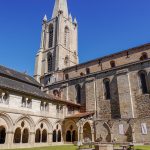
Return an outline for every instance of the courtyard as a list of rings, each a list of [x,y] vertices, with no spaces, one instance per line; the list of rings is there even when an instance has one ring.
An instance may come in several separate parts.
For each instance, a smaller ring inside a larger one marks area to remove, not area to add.
[[[22,149],[12,149],[15,150],[77,150],[77,146],[68,145],[65,145],[61,146],[56,146],[46,147],[36,148]],[[136,145],[135,150],[150,150],[150,146],[137,146]]]

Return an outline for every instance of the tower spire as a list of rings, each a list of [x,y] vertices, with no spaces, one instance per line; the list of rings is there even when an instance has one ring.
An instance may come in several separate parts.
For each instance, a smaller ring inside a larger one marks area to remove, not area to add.
[[[64,17],[68,18],[68,11],[67,0],[55,0],[55,5],[53,11],[52,18],[54,18],[59,15],[57,14],[61,11],[62,12]]]

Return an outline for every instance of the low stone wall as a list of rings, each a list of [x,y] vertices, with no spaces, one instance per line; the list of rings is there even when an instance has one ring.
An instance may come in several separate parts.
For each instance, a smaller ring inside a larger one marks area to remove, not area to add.
[[[99,145],[95,145],[95,150],[113,150],[113,145],[111,144],[97,144]]]
[[[116,119],[108,120],[98,120],[97,119],[95,129],[96,127],[96,140],[94,141],[103,143],[107,142],[109,143],[115,140],[115,142],[120,143],[131,143],[129,142],[138,143],[150,143],[150,117],[146,117],[144,118],[124,119],[119,119],[121,120]],[[144,127],[145,130],[143,130],[143,125]]]

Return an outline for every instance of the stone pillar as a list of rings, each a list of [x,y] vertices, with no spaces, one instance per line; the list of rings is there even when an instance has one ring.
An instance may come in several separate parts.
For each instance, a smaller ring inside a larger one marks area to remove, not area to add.
[[[80,142],[83,142],[83,127],[81,127],[80,130]]]
[[[136,143],[135,130],[134,124],[131,125],[132,131],[132,142],[135,143]]]
[[[30,140],[29,138],[31,145],[34,145],[35,141],[35,132],[30,132]]]
[[[14,133],[12,132],[6,132],[6,135],[5,144],[9,146],[7,147],[10,148],[13,143]]]
[[[129,74],[127,69],[122,69],[124,70],[119,70],[117,73],[117,78],[118,92],[119,100],[120,108],[120,112],[121,118],[134,118],[133,102],[132,101],[131,87],[130,82]]]
[[[52,136],[53,134],[52,133],[48,133],[48,144],[52,144]]]
[[[110,131],[111,141],[111,143],[114,138],[114,135],[112,131]]]
[[[95,98],[95,81],[94,83],[95,78],[89,78],[87,79],[86,80],[85,86],[86,96],[86,110],[89,111],[97,111],[95,110],[96,108],[95,109],[96,106],[95,100],[92,99]]]
[[[95,126],[91,125],[91,132],[92,138],[92,142],[95,142],[94,133],[94,127]]]
[[[80,127],[78,125],[78,143],[80,140]]]

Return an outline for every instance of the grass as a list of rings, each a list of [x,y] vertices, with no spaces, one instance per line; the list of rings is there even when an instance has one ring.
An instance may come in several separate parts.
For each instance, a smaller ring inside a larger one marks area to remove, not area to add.
[[[68,145],[70,146],[66,145],[67,146],[64,145],[62,146],[55,146],[47,147],[35,148],[21,149],[12,149],[15,150],[77,150],[77,147],[76,146]]]
[[[62,145],[64,146],[56,146],[46,147],[36,148],[22,149],[12,149],[15,150],[77,150],[77,147],[76,146],[68,145],[70,146],[66,145]],[[136,145],[135,150],[150,150],[150,146],[137,146]]]
[[[136,150],[150,150],[150,146],[136,146]]]

